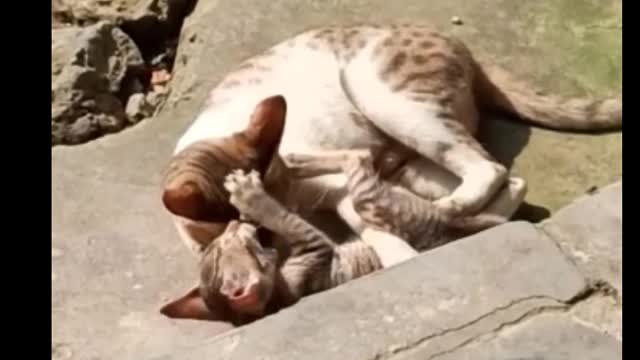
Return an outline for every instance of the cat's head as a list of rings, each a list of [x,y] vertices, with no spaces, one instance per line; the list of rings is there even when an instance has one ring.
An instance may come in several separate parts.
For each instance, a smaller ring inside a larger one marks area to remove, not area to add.
[[[200,285],[183,296],[167,304],[161,309],[161,313],[172,318],[182,318],[206,320],[231,320],[244,317],[262,317],[265,313],[265,309],[273,294],[276,281],[278,262],[278,255],[276,249],[261,245],[256,228],[248,223],[237,221],[231,221],[223,233],[206,248],[200,263]]]
[[[286,103],[282,96],[273,96],[260,102],[253,111],[247,128],[228,137],[207,139],[190,145],[174,156],[167,172],[162,198],[164,205],[172,214],[192,220],[208,222],[209,236],[215,239],[207,248],[201,262],[201,284],[162,308],[161,312],[169,317],[211,320],[228,318],[230,313],[256,314],[261,312],[272,291],[274,280],[269,260],[271,252],[261,246],[258,236],[248,235],[247,226],[239,226],[239,212],[229,202],[229,194],[223,186],[225,178],[232,170],[241,169],[247,171],[256,170],[263,176],[276,154],[284,130]]]
[[[277,153],[284,129],[286,110],[286,102],[283,96],[274,96],[265,99],[258,104],[251,116],[248,126],[243,130],[227,137],[213,138],[196,142],[188,146],[173,157],[166,175],[162,197],[163,204],[172,214],[192,220],[208,222],[214,230],[213,238],[222,233],[230,221],[239,218],[239,214],[229,201],[229,194],[223,186],[225,178],[232,170],[241,169],[247,171],[256,170],[263,176]]]

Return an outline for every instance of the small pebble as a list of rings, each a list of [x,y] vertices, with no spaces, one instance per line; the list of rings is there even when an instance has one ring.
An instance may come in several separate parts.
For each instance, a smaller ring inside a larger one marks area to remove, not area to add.
[[[137,93],[131,95],[128,100],[125,108],[125,112],[129,119],[132,123],[136,123],[143,119],[152,115],[154,110],[152,106],[147,102],[144,93]]]
[[[63,255],[63,251],[59,249],[55,248],[52,248],[52,258],[57,258]]]
[[[57,275],[53,273],[51,275],[52,282],[56,281],[57,279]]]
[[[125,276],[128,278],[132,278],[133,276],[133,272],[129,271],[125,273]]]
[[[143,286],[140,284],[135,284],[133,287],[134,290],[140,290]]]
[[[461,18],[457,16],[453,16],[451,19],[451,23],[455,25],[462,25],[463,23],[462,19]]]
[[[162,86],[154,86],[154,90],[154,91],[147,93],[146,98],[146,102],[154,109],[158,108],[163,101],[164,101],[168,94],[167,89],[166,87]]]

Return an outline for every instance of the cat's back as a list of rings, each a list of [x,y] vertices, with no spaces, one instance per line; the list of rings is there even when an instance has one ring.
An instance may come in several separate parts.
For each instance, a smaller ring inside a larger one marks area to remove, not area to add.
[[[179,142],[176,152],[193,142],[208,137],[225,136],[245,128],[256,105],[264,98],[278,94],[284,96],[287,101],[287,123],[282,144],[283,149],[298,149],[305,146],[320,148],[349,148],[374,145],[379,139],[345,92],[343,71],[349,67],[357,67],[358,73],[370,74],[369,79],[377,79],[387,64],[394,64],[395,54],[405,47],[420,46],[420,40],[438,35],[431,27],[416,25],[392,25],[386,26],[360,25],[355,26],[330,26],[308,30],[290,38],[243,62],[227,75],[210,93],[203,111]],[[358,91],[368,91],[365,86]],[[341,136],[334,136],[338,131]]]

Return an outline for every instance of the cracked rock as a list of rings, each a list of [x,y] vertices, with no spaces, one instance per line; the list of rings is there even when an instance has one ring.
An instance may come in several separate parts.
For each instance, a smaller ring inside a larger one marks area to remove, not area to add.
[[[96,138],[104,134],[119,131],[127,125],[126,117],[120,98],[120,91],[125,79],[143,71],[144,63],[141,53],[131,39],[122,31],[109,22],[101,22],[85,29],[71,28],[52,30],[52,107],[52,145],[63,144],[79,144]]]
[[[599,190],[592,195],[583,197],[557,212],[554,216],[543,224],[543,228],[560,246],[565,253],[574,261],[587,277],[593,280],[603,280],[612,286],[621,297],[622,291],[622,182],[617,182]]]
[[[437,356],[429,357],[429,359],[448,360],[466,359],[483,360],[514,360],[519,359],[536,360],[540,359],[569,360],[579,359],[584,360],[611,360],[622,359],[621,343],[612,337],[573,321],[566,316],[542,315],[514,327],[488,340],[470,344],[450,352],[443,353]],[[428,359],[424,354],[417,353],[409,357],[400,357],[396,360],[416,360]]]

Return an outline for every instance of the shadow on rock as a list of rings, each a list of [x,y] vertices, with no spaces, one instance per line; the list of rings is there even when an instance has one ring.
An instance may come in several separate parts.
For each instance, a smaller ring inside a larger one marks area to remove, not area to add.
[[[520,220],[527,221],[533,223],[537,223],[550,217],[551,213],[547,208],[540,206],[524,202],[516,212],[512,218],[512,221],[516,221]]]
[[[481,120],[479,130],[479,140],[488,152],[509,169],[511,168],[515,159],[529,142],[531,131],[529,126],[519,123],[517,119],[508,119],[502,116],[490,115]]]
[[[515,160],[528,143],[531,133],[531,129],[529,125],[521,123],[518,119],[509,119],[503,116],[495,115],[490,115],[483,119],[480,125],[479,132],[479,140],[488,152],[509,169],[511,169]],[[514,215],[513,220],[523,220],[535,223],[542,221],[550,216],[550,212],[547,208],[524,202]]]

